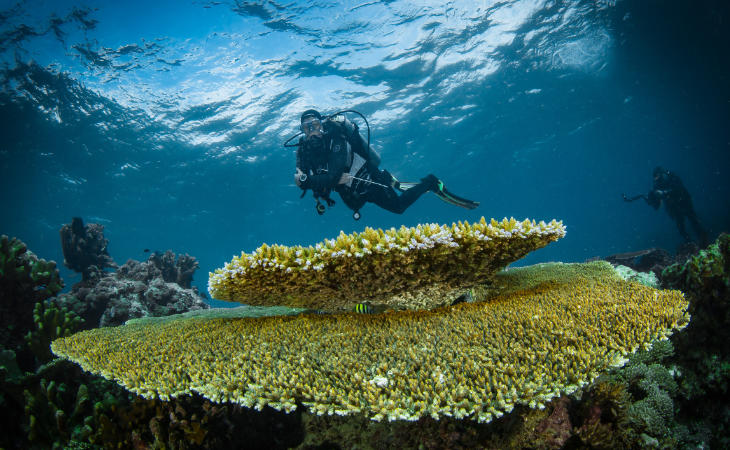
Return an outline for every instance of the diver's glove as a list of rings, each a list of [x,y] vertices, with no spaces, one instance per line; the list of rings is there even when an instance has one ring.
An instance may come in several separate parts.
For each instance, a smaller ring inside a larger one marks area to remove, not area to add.
[[[306,189],[305,184],[308,178],[306,174],[301,169],[297,168],[295,173],[294,175],[294,179],[297,186],[303,189]]]

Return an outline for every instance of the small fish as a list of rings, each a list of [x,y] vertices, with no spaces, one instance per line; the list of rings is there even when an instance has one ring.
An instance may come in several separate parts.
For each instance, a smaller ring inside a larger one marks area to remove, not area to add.
[[[150,249],[146,248],[142,251],[145,253],[151,252],[150,251]]]
[[[375,312],[375,308],[367,303],[359,303],[355,305],[354,310],[356,313],[363,314],[374,314]]]

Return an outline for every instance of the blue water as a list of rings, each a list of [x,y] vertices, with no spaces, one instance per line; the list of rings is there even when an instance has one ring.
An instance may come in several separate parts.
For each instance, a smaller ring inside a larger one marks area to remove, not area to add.
[[[58,230],[75,215],[104,225],[111,255],[117,262],[146,259],[144,248],[189,253],[201,262],[193,283],[205,292],[208,272],[262,243],[311,244],[340,233],[421,223],[508,217],[563,220],[568,232],[564,239],[526,257],[519,265],[551,260],[574,261],[652,247],[674,250],[682,239],[667,215],[640,202],[624,204],[620,193],[637,194],[649,191],[653,166],[661,165],[678,173],[693,196],[698,215],[712,237],[730,228],[730,126],[727,9],[722,2],[610,1],[328,1],[283,3],[231,1],[80,2],[28,0],[22,3],[0,1],[0,128],[1,233],[21,238],[38,256],[62,262]],[[311,194],[302,199],[293,181],[295,154],[280,144],[297,131],[299,114],[312,106],[326,113],[346,108],[360,110],[370,120],[372,145],[382,154],[382,166],[402,180],[416,180],[433,171],[457,194],[482,202],[471,212],[442,202],[429,193],[400,216],[367,205],[357,223],[342,202],[318,217]],[[80,278],[62,267],[67,287]]]

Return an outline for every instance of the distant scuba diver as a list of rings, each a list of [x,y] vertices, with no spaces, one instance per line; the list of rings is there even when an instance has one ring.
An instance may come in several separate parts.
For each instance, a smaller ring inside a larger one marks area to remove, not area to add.
[[[653,188],[647,195],[638,195],[630,198],[622,194],[625,201],[630,202],[643,198],[653,209],[658,209],[663,201],[668,214],[675,223],[683,239],[687,242],[692,241],[685,227],[685,217],[690,222],[699,238],[701,247],[708,244],[707,233],[700,224],[692,203],[691,197],[678,175],[657,165],[653,172]]]
[[[330,208],[336,203],[330,198],[331,191],[337,192],[348,207],[354,211],[353,218],[357,221],[360,217],[360,209],[368,202],[374,203],[384,209],[400,215],[421,196],[426,192],[431,191],[446,202],[469,209],[475,209],[480,203],[461,198],[447,191],[441,181],[431,173],[416,183],[400,182],[386,170],[379,169],[380,157],[370,146],[370,130],[366,118],[357,111],[349,110],[343,111],[324,117],[316,110],[310,109],[301,114],[300,125],[301,132],[284,142],[284,147],[297,147],[295,182],[302,190],[302,198],[308,190],[312,190],[316,201],[316,210],[321,216],[325,211],[325,207],[320,200],[324,200]],[[368,127],[368,142],[363,139],[356,125],[345,118],[347,111],[361,116]],[[297,144],[288,144],[295,138],[304,133]]]

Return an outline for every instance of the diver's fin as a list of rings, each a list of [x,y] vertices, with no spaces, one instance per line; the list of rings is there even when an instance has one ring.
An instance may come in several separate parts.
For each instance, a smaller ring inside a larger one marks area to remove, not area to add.
[[[479,202],[474,201],[466,199],[462,197],[456,195],[450,192],[444,187],[443,183],[439,179],[439,184],[437,190],[433,191],[440,199],[448,203],[468,209],[474,209],[479,206]]]
[[[479,202],[466,199],[449,192],[444,186],[443,182],[439,179],[437,188],[432,191],[442,200],[448,203],[468,209],[474,209],[479,206]],[[403,192],[414,187],[420,183],[416,182],[397,182],[396,187]]]

